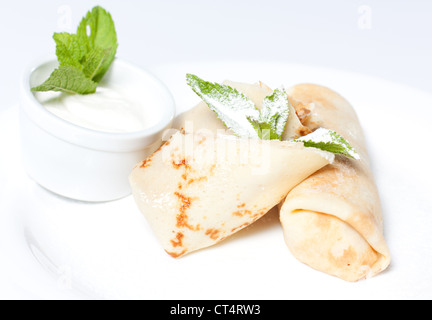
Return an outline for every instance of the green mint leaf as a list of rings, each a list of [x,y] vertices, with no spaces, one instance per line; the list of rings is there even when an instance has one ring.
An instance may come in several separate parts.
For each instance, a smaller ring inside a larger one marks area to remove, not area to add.
[[[80,40],[77,35],[73,34],[65,33],[56,33],[52,36],[56,43],[56,53],[60,66],[73,66],[82,69],[81,62],[83,58],[87,52],[87,48]]]
[[[276,89],[272,95],[266,97],[263,102],[263,106],[261,112],[249,98],[235,89],[229,86],[205,81],[194,75],[189,74],[186,76],[188,84],[197,95],[200,96],[225,124],[230,129],[238,136],[242,137],[257,138],[265,140],[281,140],[289,115],[289,109],[290,103],[285,89]]]
[[[263,140],[281,140],[281,136],[277,134],[271,124],[254,119],[255,118],[247,117],[248,120],[254,128],[257,133],[259,138]]]
[[[257,132],[248,119],[259,119],[259,111],[251,100],[235,89],[229,86],[205,81],[197,76],[188,73],[186,77],[187,83],[198,96],[205,102],[206,102],[210,109],[214,111],[220,120],[239,137],[248,138],[258,138]]]
[[[49,78],[42,85],[32,88],[32,91],[59,91],[77,94],[87,94],[96,92],[96,86],[102,79],[110,67],[115,58],[118,46],[116,30],[111,15],[100,6],[96,6],[92,10],[88,12],[79,25],[76,34],[62,33],[55,33],[53,37],[56,43],[56,52],[60,68],[54,71]]]
[[[114,60],[118,46],[117,40],[117,36],[113,20],[110,14],[106,10],[99,6],[96,6],[83,18],[77,30],[77,35],[80,40],[87,48],[88,52],[95,50],[101,50],[105,52],[109,49],[109,55],[103,59],[103,63],[100,67],[98,72],[92,79],[96,82],[100,82]]]
[[[111,48],[106,49],[96,48],[84,56],[82,63],[83,72],[87,78],[94,80],[103,70],[108,60],[111,58],[113,49]]]
[[[276,89],[273,94],[264,98],[262,109],[258,110],[252,101],[235,89],[229,86],[205,81],[195,75],[187,74],[186,79],[188,84],[197,95],[201,97],[223,122],[230,129],[239,137],[248,138],[259,138],[263,140],[281,140],[284,131],[289,117],[290,103],[287,92],[284,88]],[[323,128],[319,128],[311,134],[291,141],[298,142],[302,142],[305,147],[312,147],[336,154],[340,154],[355,159],[360,159],[359,155],[353,147],[340,135],[335,131]]]
[[[263,102],[263,106],[260,113],[259,119],[248,118],[249,121],[253,126],[257,132],[259,137],[264,140],[281,140],[289,115],[289,107],[290,103],[285,89],[281,88],[274,91],[272,95],[266,97]]]
[[[312,147],[316,148],[336,154],[340,154],[357,160],[361,158],[353,147],[342,136],[335,132],[335,131],[323,128],[320,128],[310,134],[295,140],[295,142],[302,142],[305,147]]]
[[[87,78],[83,72],[78,68],[71,66],[61,66],[55,70],[50,76],[42,85],[35,87],[31,89],[33,92],[38,91],[55,91],[68,93],[73,94],[86,94],[95,93],[96,91],[97,84],[90,79]]]
[[[280,141],[285,128],[289,115],[289,106],[290,104],[286,90],[284,88],[280,88],[275,90],[273,94],[269,96],[264,99],[263,105],[260,116],[262,120],[269,124],[274,132],[276,133]]]

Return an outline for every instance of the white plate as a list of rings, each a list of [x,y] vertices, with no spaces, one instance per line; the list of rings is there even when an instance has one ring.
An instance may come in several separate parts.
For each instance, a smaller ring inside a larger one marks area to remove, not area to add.
[[[371,77],[331,70],[279,63],[241,62],[215,63],[192,63],[157,66],[150,69],[170,87],[177,101],[179,112],[191,107],[199,100],[185,83],[185,74],[189,72],[214,81],[232,80],[250,82],[261,80],[274,88],[282,84],[288,86],[302,82],[312,82],[325,85],[341,93],[354,105],[366,134],[384,210],[385,234],[393,259],[389,269],[376,277],[355,283],[349,283],[313,270],[297,261],[285,246],[277,214],[274,210],[256,223],[214,247],[196,252],[178,260],[173,259],[163,251],[131,197],[115,202],[96,204],[75,202],[56,196],[38,186],[23,172],[20,160],[17,107],[0,113],[0,139],[1,144],[0,171],[0,298],[77,299],[96,298],[123,299],[432,299],[432,224],[430,152],[432,104],[432,96],[417,90]]]

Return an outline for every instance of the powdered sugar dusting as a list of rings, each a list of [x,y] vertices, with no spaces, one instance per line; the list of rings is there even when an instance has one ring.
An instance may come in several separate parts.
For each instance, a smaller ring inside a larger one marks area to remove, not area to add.
[[[334,131],[324,128],[320,128],[308,135],[295,140],[295,141],[304,142],[305,146],[314,147],[330,152],[342,154],[358,160],[361,159],[359,155],[356,151],[344,138]]]

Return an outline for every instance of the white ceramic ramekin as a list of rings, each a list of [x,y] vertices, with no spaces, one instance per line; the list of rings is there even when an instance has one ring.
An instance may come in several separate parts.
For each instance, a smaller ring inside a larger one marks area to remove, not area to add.
[[[51,113],[39,102],[31,91],[31,87],[41,84],[58,65],[55,59],[47,59],[34,64],[24,74],[20,88],[20,124],[23,164],[30,177],[43,187],[57,194],[71,199],[90,202],[100,202],[116,200],[128,196],[131,192],[128,177],[134,166],[154,152],[162,143],[163,132],[170,127],[175,115],[175,104],[172,95],[164,84],[148,72],[121,59],[115,60],[107,77],[113,81],[117,78],[124,77],[137,80],[146,93],[153,95],[153,105],[146,105],[155,113],[151,115],[157,118],[157,124],[145,130],[132,133],[108,133],[96,131],[78,126],[64,120]]]

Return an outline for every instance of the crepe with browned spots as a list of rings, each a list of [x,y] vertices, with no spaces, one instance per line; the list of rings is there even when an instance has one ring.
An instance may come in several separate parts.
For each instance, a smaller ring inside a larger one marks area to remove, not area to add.
[[[230,135],[218,135],[188,134],[184,132],[178,132],[165,144],[149,158],[136,166],[130,176],[130,180],[135,200],[166,252],[176,258],[199,249],[206,248],[219,242],[249,225],[259,219],[284,199],[290,190],[304,179],[334,160],[334,155],[314,148],[305,148],[302,143],[247,139],[240,139]]]
[[[316,269],[349,281],[354,281],[373,276],[386,269],[390,262],[390,254],[383,235],[382,211],[378,191],[371,171],[368,154],[361,126],[354,110],[347,100],[334,91],[321,86],[309,84],[300,84],[289,89],[288,93],[295,107],[308,107],[307,118],[303,123],[312,130],[323,127],[334,130],[346,138],[361,156],[361,160],[352,160],[338,155],[334,163],[323,168],[294,188],[280,207],[280,217],[287,245],[293,254],[302,262]]]

